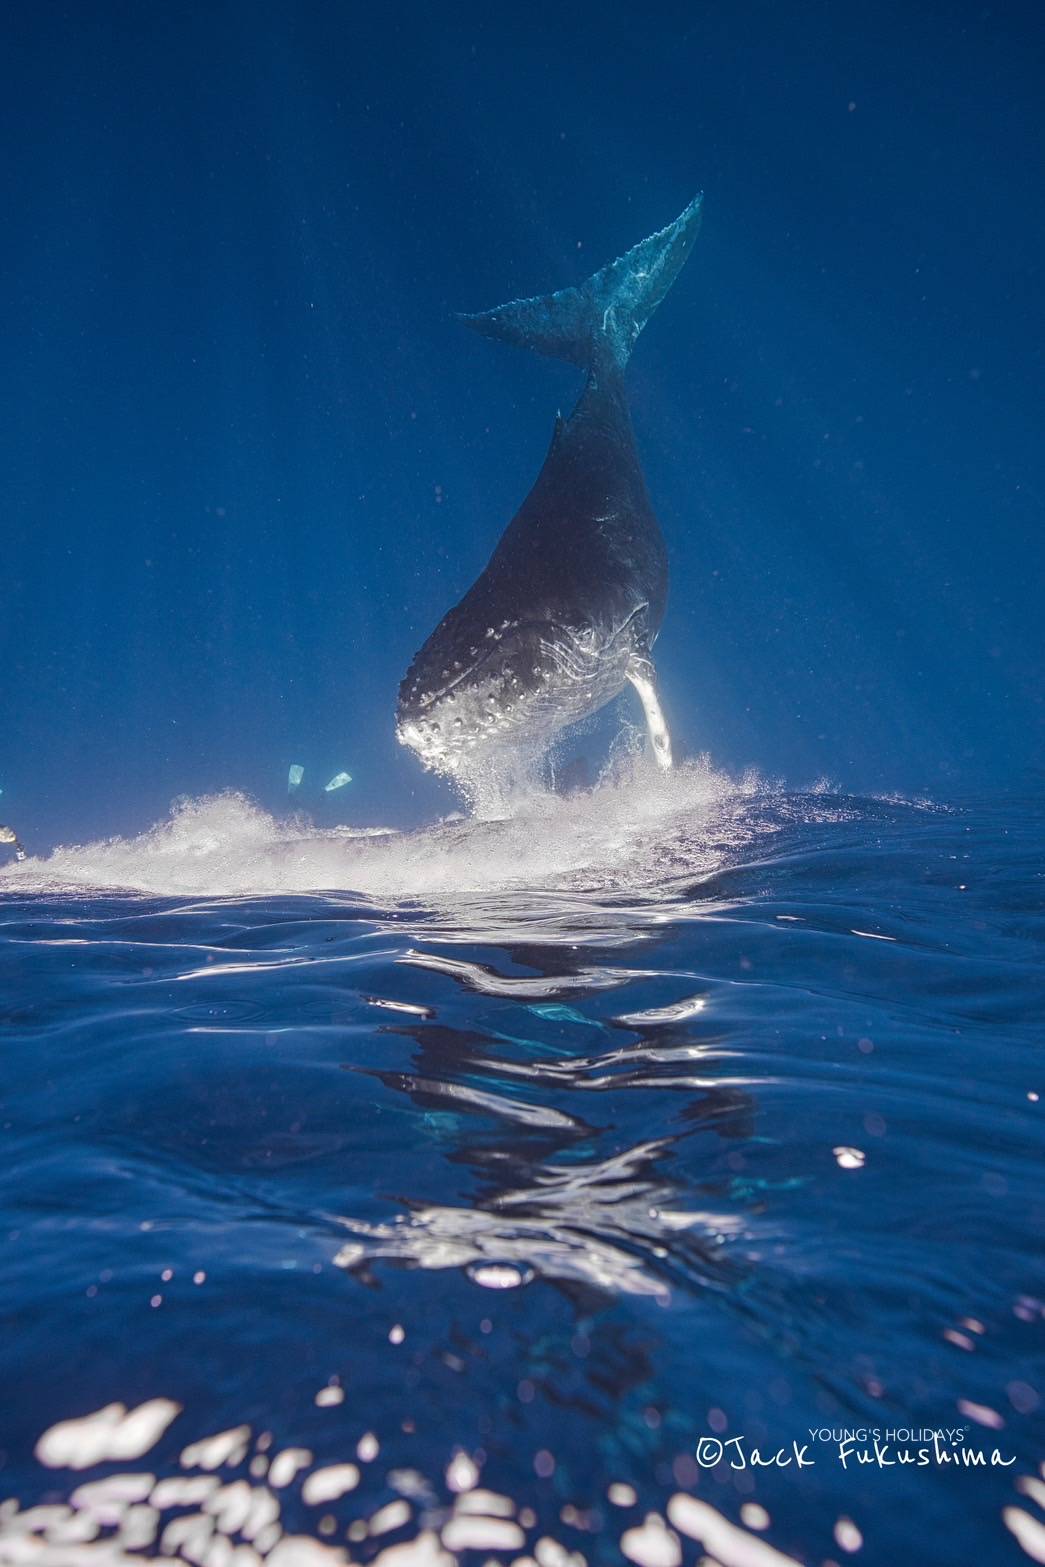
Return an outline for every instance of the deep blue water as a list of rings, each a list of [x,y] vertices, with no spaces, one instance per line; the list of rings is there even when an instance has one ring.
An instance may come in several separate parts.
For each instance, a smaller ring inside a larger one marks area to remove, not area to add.
[[[673,1519],[688,1563],[700,1557],[688,1520],[715,1561],[757,1567],[756,1534],[800,1563],[854,1558],[869,1564],[1014,1562],[1042,1548],[1042,1370],[1042,797],[1000,796],[947,804],[785,791],[691,765],[666,782],[637,765],[589,795],[532,802],[520,817],[363,838],[286,829],[235,797],[190,802],[154,833],[34,859],[0,876],[0,960],[4,1061],[3,1494],[63,1505],[76,1485],[108,1474],[207,1475],[188,1443],[247,1425],[215,1475],[271,1487],[285,1530],[343,1550],[363,1559],[432,1530],[480,1529],[478,1561],[576,1550],[594,1562],[674,1560],[672,1544],[644,1515]],[[33,1458],[34,1443],[59,1421],[164,1397],[182,1409],[149,1449],[74,1472]],[[1007,1468],[841,1466],[837,1440],[859,1428],[927,1430],[1014,1462]],[[234,1492],[123,1519],[143,1544],[201,1509],[193,1529],[238,1529]],[[444,1473],[463,1452],[517,1521],[468,1526]],[[811,1468],[700,1466],[715,1437],[770,1451],[805,1443]],[[16,1551],[17,1518],[7,1517],[0,1562],[77,1563],[62,1510],[28,1520],[51,1546],[31,1558]],[[361,1470],[357,1488],[325,1505],[303,1499],[309,1471],[342,1461]],[[80,1493],[77,1513],[112,1538],[121,1503]],[[265,1462],[286,1448],[307,1450],[291,1484]],[[359,1523],[398,1498],[409,1504],[374,1538]],[[715,1509],[687,1515],[684,1494]],[[344,1401],[315,1404],[329,1384]]]

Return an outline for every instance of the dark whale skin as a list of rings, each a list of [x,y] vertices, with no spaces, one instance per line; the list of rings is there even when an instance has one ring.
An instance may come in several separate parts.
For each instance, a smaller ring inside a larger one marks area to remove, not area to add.
[[[584,363],[588,375],[580,400],[568,419],[558,418],[549,452],[533,488],[506,529],[483,573],[436,627],[414,658],[399,689],[397,736],[437,772],[456,773],[475,758],[548,745],[560,729],[600,709],[640,674],[653,683],[651,650],[664,618],[668,592],[668,554],[641,468],[624,387],[624,366],[635,337],[690,251],[699,214],[699,198],[678,221],[590,280],[584,289],[511,305],[467,320],[482,331]],[[660,290],[652,300],[634,297],[652,275]]]

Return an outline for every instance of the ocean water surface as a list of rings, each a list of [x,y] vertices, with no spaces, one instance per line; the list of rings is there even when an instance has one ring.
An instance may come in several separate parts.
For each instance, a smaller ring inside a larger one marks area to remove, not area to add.
[[[236,794],[184,801],[146,835],[63,849],[0,872],[0,1000],[4,1057],[3,1504],[0,1562],[70,1565],[176,1558],[213,1567],[351,1561],[600,1563],[935,1563],[1045,1561],[1042,1407],[1042,798],[1028,795],[945,801],[849,797],[825,785],[800,793],[691,762],[666,779],[632,759],[591,792],[530,800],[511,820],[451,820],[414,832],[327,830],[276,820]]]

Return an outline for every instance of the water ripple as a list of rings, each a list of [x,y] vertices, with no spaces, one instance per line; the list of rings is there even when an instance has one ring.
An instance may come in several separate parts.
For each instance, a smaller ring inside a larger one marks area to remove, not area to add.
[[[259,1559],[332,1560],[443,1561],[468,1551],[531,1553],[545,1567],[580,1553],[594,1565],[698,1543],[720,1559],[752,1560],[766,1539],[795,1560],[834,1560],[860,1536],[860,1560],[883,1565],[912,1559],[949,1566],[953,1516],[984,1561],[1034,1553],[1043,1379],[1035,1355],[1042,1324],[1041,803],[1019,799],[948,808],[781,790],[697,768],[542,806],[522,822],[448,823],[414,834],[306,833],[233,798],[188,803],[149,835],[61,851],[0,873],[0,1042],[4,1050],[4,1486],[21,1501],[0,1511],[0,1560],[67,1563],[72,1546],[102,1562],[252,1550]],[[799,1487],[783,1469],[701,1471],[695,1457],[709,1438],[782,1446],[822,1428],[961,1428],[965,1447],[988,1437],[1015,1460],[1009,1469],[841,1467],[825,1442]],[[159,1411],[184,1405],[190,1436],[157,1436],[146,1487],[128,1452]],[[240,1483],[278,1501],[261,1547],[242,1530]],[[220,1476],[220,1486],[175,1506],[172,1482]],[[112,1493],[47,1469],[56,1450]]]

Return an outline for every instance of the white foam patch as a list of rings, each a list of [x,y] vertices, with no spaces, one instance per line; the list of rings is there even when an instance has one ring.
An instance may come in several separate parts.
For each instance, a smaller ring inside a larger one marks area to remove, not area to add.
[[[516,1506],[510,1497],[484,1489],[468,1490],[457,1497],[455,1504],[456,1511],[461,1514],[476,1514],[492,1517],[512,1517]]]
[[[350,1559],[343,1548],[326,1545],[308,1536],[284,1536],[267,1555],[265,1567],[340,1567]]]
[[[357,1557],[339,1543],[282,1531],[280,1500],[266,1487],[254,1487],[235,1474],[155,1477],[150,1473],[129,1470],[75,1486],[68,1500],[21,1508],[14,1498],[0,1502],[0,1567],[126,1567],[176,1558],[203,1567],[345,1567]],[[384,1482],[395,1490],[407,1487],[420,1503],[416,1514],[404,1499],[387,1502],[367,1518],[365,1505],[316,1520],[319,1533],[334,1536],[350,1517],[346,1538],[353,1544],[414,1527],[414,1537],[388,1544],[371,1556],[371,1567],[455,1567],[461,1552],[513,1554],[514,1567],[584,1567],[586,1556],[546,1533],[533,1540],[539,1528],[536,1512],[524,1500],[478,1487],[479,1469],[475,1460],[456,1448],[445,1470],[447,1498],[418,1471],[392,1471]],[[616,1555],[639,1567],[680,1567],[684,1557],[679,1534],[700,1543],[718,1567],[800,1567],[797,1561],[751,1531],[770,1526],[766,1509],[749,1500],[740,1510],[746,1529],[732,1523],[710,1503],[678,1491],[667,1503],[667,1519],[655,1510],[623,1531]],[[328,1505],[354,1489],[361,1477],[355,1465],[342,1463],[311,1471],[300,1485],[300,1501],[309,1506]],[[1045,1531],[1023,1507],[1009,1506],[1001,1512],[1004,1524],[1031,1558],[1045,1563]],[[133,1417],[143,1426],[142,1412],[115,1403],[85,1420],[63,1422],[51,1432],[77,1427],[109,1432]],[[223,1443],[231,1470],[241,1464],[243,1426],[193,1444],[188,1453],[203,1449],[209,1460]],[[838,1518],[834,1538],[845,1552],[859,1552],[863,1536],[850,1518]],[[633,1508],[638,1496],[633,1484],[621,1480],[608,1486],[608,1499],[617,1506]],[[1017,1491],[1040,1503],[1042,1486],[1035,1476],[1017,1478]],[[598,1560],[614,1552],[599,1523],[591,1548]],[[577,1509],[570,1502],[558,1510],[562,1521],[576,1528]],[[294,1457],[294,1487],[302,1474],[295,1460],[308,1449],[288,1447],[281,1451]],[[163,1512],[188,1507],[195,1509],[165,1520]],[[56,1477],[43,1477],[52,1496]],[[374,1477],[374,1490],[382,1491],[381,1477]]]
[[[149,1499],[153,1505],[160,1510],[176,1507],[196,1507],[220,1487],[218,1479],[212,1476],[199,1476],[187,1477],[173,1476],[159,1480]]]
[[[668,1505],[668,1516],[672,1524],[681,1532],[704,1546],[710,1555],[724,1567],[802,1567],[793,1557],[775,1548],[768,1542],[733,1524],[710,1504],[684,1493],[675,1493]]]
[[[438,1536],[429,1529],[419,1534],[415,1539],[386,1547],[373,1559],[371,1567],[456,1567],[456,1559],[440,1547]]]
[[[1006,1506],[1002,1511],[1002,1519],[1005,1526],[1014,1536],[1028,1557],[1035,1562],[1045,1565],[1045,1527],[1036,1519],[1022,1509],[1012,1506]]]
[[[477,1485],[479,1477],[479,1470],[473,1459],[462,1451],[457,1451],[447,1468],[445,1476],[447,1487],[455,1493],[465,1493]]]
[[[629,1529],[622,1535],[620,1543],[622,1553],[640,1567],[680,1567],[682,1555],[677,1535],[665,1525],[663,1520],[658,1514],[647,1514],[644,1524]]]
[[[251,1427],[243,1425],[195,1442],[185,1447],[179,1457],[183,1468],[199,1468],[214,1470],[227,1463],[238,1463],[244,1459],[251,1434]]]
[[[282,1489],[291,1483],[297,1474],[311,1464],[313,1456],[310,1450],[302,1448],[289,1448],[280,1452],[272,1461],[268,1476],[270,1485],[276,1489]]]
[[[408,832],[348,827],[312,831],[299,820],[277,820],[239,792],[176,802],[168,818],[138,836],[67,846],[0,870],[0,889],[35,891],[125,889],[164,895],[222,896],[343,890],[381,899],[485,891],[513,885],[598,888],[647,887],[664,876],[714,870],[729,846],[750,841],[759,832],[757,804],[783,798],[756,776],[734,781],[705,762],[689,762],[665,774],[643,759],[634,759],[589,792],[569,797],[530,793],[516,803],[515,813],[498,820],[447,819],[435,826]]]
[[[84,1469],[106,1460],[138,1459],[152,1448],[181,1410],[181,1405],[169,1399],[156,1398],[130,1410],[122,1403],[113,1403],[90,1415],[58,1423],[43,1434],[36,1445],[35,1456],[47,1467]]]
[[[73,1507],[93,1511],[106,1523],[115,1521],[104,1514],[110,1507],[114,1514],[131,1504],[146,1501],[156,1483],[153,1474],[138,1474],[130,1473],[114,1475],[101,1480],[87,1483],[76,1488],[69,1499]]]
[[[521,1549],[525,1543],[525,1536],[522,1529],[513,1521],[495,1517],[483,1517],[475,1515],[463,1515],[452,1519],[443,1527],[442,1540],[445,1547],[455,1553],[470,1550],[508,1551]]]
[[[371,1537],[376,1537],[402,1528],[411,1521],[412,1513],[409,1503],[403,1499],[397,1499],[376,1511],[369,1521],[368,1531]]]
[[[310,1505],[318,1505],[338,1499],[358,1486],[361,1473],[355,1464],[343,1463],[318,1469],[311,1473],[304,1482],[302,1492],[303,1500]]]

